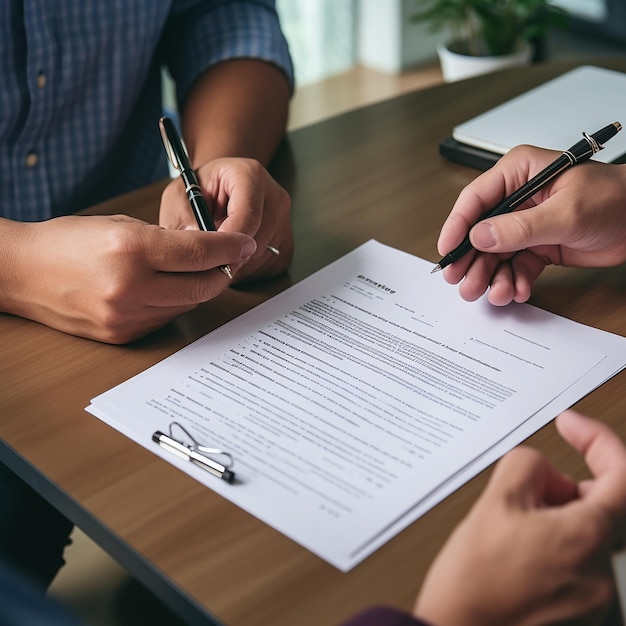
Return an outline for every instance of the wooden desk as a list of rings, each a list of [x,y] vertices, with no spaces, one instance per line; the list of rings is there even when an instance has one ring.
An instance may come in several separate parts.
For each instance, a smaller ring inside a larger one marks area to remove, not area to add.
[[[211,616],[230,625],[335,624],[374,602],[410,607],[431,559],[485,484],[487,471],[473,480],[345,575],[83,411],[91,398],[135,374],[372,237],[433,261],[438,259],[435,246],[439,228],[459,192],[478,172],[440,159],[436,144],[455,124],[575,66],[570,62],[521,69],[425,90],[343,115],[293,133],[275,160],[273,172],[292,194],[296,252],[291,275],[244,291],[233,289],[160,331],[130,346],[116,347],[68,336],[24,319],[0,315],[0,414],[2,422],[1,460],[10,465],[190,623],[209,623]],[[624,307],[626,277],[623,267],[611,270],[568,270],[560,268],[544,273],[535,290],[533,304],[614,333],[626,334]],[[604,419],[625,436],[626,400],[622,373],[578,404],[581,410]],[[156,220],[161,184],[103,205],[103,212],[122,212]],[[551,424],[532,437],[531,442],[574,475],[582,475],[582,464],[557,437]],[[626,72],[626,60],[606,61],[606,65]]]

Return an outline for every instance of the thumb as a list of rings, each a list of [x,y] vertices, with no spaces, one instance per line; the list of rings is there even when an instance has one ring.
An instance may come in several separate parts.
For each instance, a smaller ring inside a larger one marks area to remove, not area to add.
[[[577,486],[571,479],[558,471],[540,452],[535,449],[523,446],[519,446],[505,455],[496,466],[484,494],[487,498],[521,510],[527,510],[547,506],[555,506],[569,502],[577,496]]]
[[[483,220],[473,227],[470,232],[470,240],[476,250],[496,253],[515,252],[536,246],[549,244],[558,245],[567,242],[571,225],[567,220],[561,219],[560,211],[551,208],[551,202],[547,200],[538,206]]]
[[[585,457],[585,461],[593,476],[592,488],[586,487],[585,496],[601,505],[618,520],[623,520],[626,515],[626,448],[617,433],[603,423],[584,416],[572,410],[561,413],[556,422],[557,428],[562,437]]]

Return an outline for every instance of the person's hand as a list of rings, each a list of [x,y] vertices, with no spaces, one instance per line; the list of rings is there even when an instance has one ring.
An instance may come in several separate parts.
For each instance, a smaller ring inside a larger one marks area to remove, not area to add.
[[[541,625],[563,623],[601,623],[600,618],[610,606],[615,594],[611,568],[611,552],[620,545],[625,532],[626,506],[626,449],[618,437],[607,426],[569,410],[557,418],[557,427],[562,437],[584,456],[593,478],[578,485],[557,471],[534,449],[520,447],[505,455],[498,464],[487,487],[471,511],[451,536],[428,573],[414,609],[415,615],[438,626]]]
[[[0,254],[0,310],[35,320],[64,332],[111,343],[124,343],[138,338],[164,325],[180,314],[214,297],[229,286],[230,281],[218,267],[227,263],[235,271],[257,251],[253,238],[243,234],[223,232],[215,233],[169,230],[126,216],[66,216],[39,223],[19,223],[1,219],[0,234],[3,244]]]
[[[272,277],[284,272],[290,264],[293,254],[293,241],[290,211],[290,199],[286,191],[274,181],[265,168],[257,160],[240,158],[221,158],[209,162],[197,168],[196,172],[217,228],[221,232],[239,232],[254,238],[257,243],[257,251],[235,274],[235,282],[247,281],[261,277]],[[160,214],[160,225],[169,229],[198,229],[197,225],[185,193],[182,181],[177,178],[168,185],[162,196]],[[267,249],[268,245],[280,250],[278,256]]]
[[[462,191],[442,229],[437,247],[442,256],[454,249],[469,232],[472,244],[476,250],[444,269],[444,279],[451,284],[462,282],[459,288],[460,296],[469,301],[477,299],[489,288],[488,299],[493,305],[506,305],[512,301],[525,302],[530,296],[533,283],[548,264],[587,267],[606,267],[626,262],[626,167],[592,162],[574,166],[557,177],[514,212],[476,223],[480,215],[491,209],[554,160],[560,153],[527,146],[518,146],[500,159],[498,163],[471,183]]]

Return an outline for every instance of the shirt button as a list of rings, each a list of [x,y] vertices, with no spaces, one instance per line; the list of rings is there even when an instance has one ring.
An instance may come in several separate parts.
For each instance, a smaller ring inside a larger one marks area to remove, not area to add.
[[[34,168],[38,163],[39,159],[38,154],[34,152],[31,152],[26,155],[25,162],[26,166],[30,168]]]
[[[43,90],[46,86],[47,82],[47,78],[44,72],[39,72],[36,82],[38,88]]]

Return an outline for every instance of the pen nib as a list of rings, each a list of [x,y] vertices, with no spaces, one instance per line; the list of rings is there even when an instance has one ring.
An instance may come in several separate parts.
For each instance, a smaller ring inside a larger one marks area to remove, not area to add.
[[[232,272],[229,266],[227,265],[225,265],[220,268],[225,275],[230,279],[232,279]]]
[[[442,267],[438,264],[431,270],[431,274],[436,273],[442,270]]]

